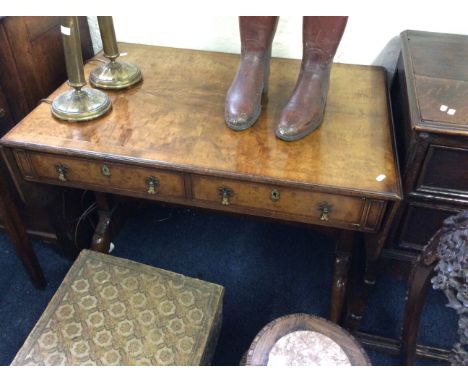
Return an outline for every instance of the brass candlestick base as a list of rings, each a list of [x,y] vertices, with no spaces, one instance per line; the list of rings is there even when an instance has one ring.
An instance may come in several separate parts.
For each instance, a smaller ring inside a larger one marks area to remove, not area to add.
[[[142,73],[138,67],[128,62],[111,61],[93,70],[90,75],[89,80],[92,85],[99,88],[110,89],[121,89],[129,87],[137,83],[142,80]]]
[[[83,88],[70,90],[56,97],[52,103],[51,111],[54,116],[60,119],[68,121],[85,121],[94,119],[99,117],[106,113],[111,107],[111,102],[108,96],[104,92],[90,88]]]

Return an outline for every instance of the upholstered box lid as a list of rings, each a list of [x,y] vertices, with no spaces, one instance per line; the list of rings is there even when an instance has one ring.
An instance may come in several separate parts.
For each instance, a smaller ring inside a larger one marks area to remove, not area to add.
[[[220,325],[224,290],[221,286],[120,258],[91,251],[84,250],[73,265],[43,314],[13,361],[11,365],[196,365],[208,363],[213,352]]]

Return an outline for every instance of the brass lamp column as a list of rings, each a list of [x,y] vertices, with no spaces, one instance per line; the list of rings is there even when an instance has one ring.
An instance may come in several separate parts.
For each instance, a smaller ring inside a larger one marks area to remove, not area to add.
[[[84,121],[94,119],[99,117],[106,113],[111,107],[111,102],[108,96],[103,92],[96,89],[88,88],[83,88],[86,84],[84,77],[83,63],[80,38],[78,27],[78,19],[74,16],[65,16],[62,20],[61,30],[65,56],[68,79],[68,83],[73,89],[59,95],[53,100],[51,108],[52,114],[59,119],[70,121]]]
[[[91,72],[89,80],[93,86],[106,89],[119,89],[126,88],[133,85],[142,80],[142,74],[139,68],[133,64],[121,61],[115,61],[120,55],[118,48],[112,16],[98,16],[98,20],[101,37],[103,45],[104,56],[111,61],[97,68]]]

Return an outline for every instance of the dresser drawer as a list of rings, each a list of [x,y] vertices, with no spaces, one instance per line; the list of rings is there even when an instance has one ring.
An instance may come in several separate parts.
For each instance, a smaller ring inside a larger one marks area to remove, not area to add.
[[[378,229],[385,204],[384,202],[367,200],[363,198],[324,193],[286,187],[277,187],[259,183],[238,181],[229,179],[200,176],[192,176],[192,196],[195,200],[217,205],[222,208],[245,211],[255,209],[257,215],[259,210],[266,211],[261,215],[285,217],[294,216],[293,220],[302,221],[315,224],[339,226],[370,231]]]
[[[447,218],[456,214],[462,211],[464,207],[452,205],[435,205],[410,199],[405,207],[404,213],[402,219],[402,223],[399,227],[397,243],[400,249],[408,250],[421,251],[431,238],[442,226],[443,221]]]
[[[132,165],[110,163],[106,161],[81,159],[49,154],[42,154],[17,150],[15,153],[16,159],[24,177],[31,180],[45,181],[72,187],[87,187],[104,188],[109,191],[120,191],[126,193],[142,195],[152,198],[166,197],[173,198],[185,198],[185,189],[183,177],[179,174]]]
[[[468,149],[437,145],[431,145],[428,150],[426,155],[421,173],[418,180],[417,190],[423,192],[464,193],[468,198]]]

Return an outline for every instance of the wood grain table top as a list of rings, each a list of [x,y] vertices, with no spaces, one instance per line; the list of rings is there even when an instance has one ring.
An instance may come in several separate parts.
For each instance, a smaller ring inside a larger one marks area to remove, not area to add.
[[[284,142],[275,137],[274,130],[282,107],[294,88],[301,61],[273,58],[271,68],[269,98],[257,123],[247,131],[235,132],[226,127],[224,120],[224,105],[226,93],[235,74],[239,60],[239,55],[120,43],[120,51],[129,53],[121,59],[138,64],[143,72],[143,82],[130,89],[119,91],[108,91],[114,107],[105,117],[89,122],[71,123],[57,120],[51,114],[50,105],[42,103],[25,118],[2,139],[2,145],[39,151],[146,164],[168,169],[240,178],[278,181],[312,188],[393,200],[401,199],[401,186],[395,152],[384,70],[378,67],[338,64],[333,65],[330,91],[323,125],[308,137],[296,142]],[[100,62],[91,60],[85,67],[86,76]],[[52,99],[69,87],[64,84],[48,98]]]

